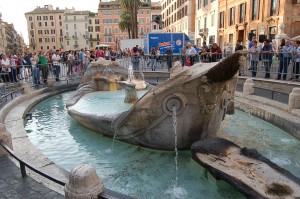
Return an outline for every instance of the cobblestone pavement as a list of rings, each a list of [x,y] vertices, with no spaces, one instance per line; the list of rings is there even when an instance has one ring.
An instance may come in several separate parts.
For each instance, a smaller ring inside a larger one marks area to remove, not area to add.
[[[6,155],[0,157],[0,198],[3,199],[63,199],[63,196],[47,188],[43,185],[35,181],[28,176],[26,178],[22,178],[20,170]]]

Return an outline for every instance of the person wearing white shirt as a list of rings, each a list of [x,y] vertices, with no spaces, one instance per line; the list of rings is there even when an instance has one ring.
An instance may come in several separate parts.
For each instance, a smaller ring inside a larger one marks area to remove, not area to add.
[[[6,55],[3,55],[2,57],[1,64],[2,72],[9,73],[11,72],[10,63],[9,57],[8,59]],[[2,75],[2,78],[4,82],[8,82],[9,80],[10,79],[8,74],[4,74],[6,75]]]
[[[194,47],[193,47],[191,42],[190,41],[187,45],[188,47],[186,51],[187,58],[191,58],[190,59],[191,64],[189,65],[193,66],[194,64],[194,57],[197,53],[197,52]]]
[[[59,81],[60,69],[59,60],[60,62],[61,58],[59,54],[59,50],[56,50],[56,53],[52,55],[53,67],[54,65],[55,69],[56,81]]]

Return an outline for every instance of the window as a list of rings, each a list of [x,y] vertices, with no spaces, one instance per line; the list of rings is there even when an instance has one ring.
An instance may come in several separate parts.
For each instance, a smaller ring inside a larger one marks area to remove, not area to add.
[[[69,39],[67,42],[68,47],[70,44]]]
[[[42,23],[40,22],[38,22],[38,26],[41,27],[42,27]]]
[[[99,24],[99,19],[95,19],[95,24]]]
[[[95,26],[95,32],[100,32],[100,26]]]
[[[68,24],[66,24],[66,30],[68,30]]]
[[[30,22],[30,26],[32,30],[33,28],[33,22]],[[39,23],[40,23],[40,22],[39,21]]]
[[[49,30],[44,30],[44,34],[49,34]]]
[[[90,44],[89,43],[88,39],[87,41],[86,39],[86,45]]]
[[[43,46],[41,46],[41,50],[43,50]]]
[[[140,23],[144,23],[144,18],[139,18],[138,21]]]
[[[52,16],[50,16],[50,20],[53,20],[55,18]]]
[[[89,26],[88,29],[89,32],[93,32],[93,26]]]
[[[220,12],[219,21],[219,28],[224,28],[224,11],[222,12]]]
[[[146,18],[146,23],[150,23],[150,18]]]
[[[42,38],[39,38],[39,43],[42,43]]]
[[[259,16],[258,17],[259,6],[258,8],[259,4],[259,0],[252,0],[252,4],[251,15],[251,20],[258,20]]]
[[[52,29],[51,32],[51,34],[55,34],[55,29]]]
[[[68,22],[68,16],[65,16],[65,21]]]
[[[155,31],[157,29],[157,25],[154,25],[153,28]]]
[[[59,14],[59,20],[63,19],[62,18],[61,14],[60,16]]]
[[[77,25],[78,24],[74,23],[74,29],[76,29]]]
[[[89,24],[91,25],[92,24],[92,20],[90,18],[89,20]]]
[[[97,35],[97,40],[99,40],[100,39],[100,35],[98,33]]]
[[[270,11],[270,16],[278,15],[278,0],[271,0]]]
[[[60,36],[63,36],[63,32],[61,28],[60,31]]]
[[[59,41],[62,42],[63,42],[63,37],[60,37]]]
[[[233,34],[229,34],[229,42],[231,45],[232,47],[233,45]]]
[[[56,49],[56,46],[53,46],[53,49]]]
[[[115,27],[114,33],[118,33],[118,29],[119,28]]]
[[[197,9],[199,10],[201,7],[201,0],[197,0]]]
[[[215,13],[212,13],[211,16],[211,27],[215,26],[214,25],[214,17]]]
[[[43,16],[43,20],[48,20],[48,16]]]
[[[234,25],[235,21],[234,20],[235,13],[234,12],[234,7],[233,7],[229,9],[229,26],[230,26]]]
[[[33,20],[31,15],[30,17],[29,15],[29,21],[32,21]]]
[[[54,26],[54,22],[52,20],[51,25],[52,26]]]
[[[62,21],[60,21],[59,24],[59,26],[62,26]]]
[[[52,38],[51,41],[54,42],[55,42],[55,38]]]
[[[74,16],[74,21],[76,21],[76,16]]]
[[[244,23],[245,21],[245,17],[246,9],[245,11],[246,4],[244,3],[242,4],[240,4],[239,7],[239,23]]]
[[[37,21],[41,21],[41,16],[37,16]]]
[[[115,18],[114,21],[114,23],[119,23],[119,19],[117,18]]]
[[[42,30],[38,30],[38,34],[41,35],[43,34],[43,31]]]
[[[47,22],[45,22],[45,27],[47,27]]]
[[[51,49],[49,48],[51,47],[47,46],[47,50]]]
[[[208,0],[203,0],[203,5],[204,7],[208,5]]]

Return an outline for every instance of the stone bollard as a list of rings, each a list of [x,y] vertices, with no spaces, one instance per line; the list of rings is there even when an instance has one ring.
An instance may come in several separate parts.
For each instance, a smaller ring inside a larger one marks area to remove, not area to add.
[[[0,141],[4,142],[4,143],[12,149],[13,149],[12,146],[12,141],[10,133],[7,132],[5,126],[5,124],[1,123],[0,124]],[[5,149],[0,146],[0,156],[5,155],[3,154],[8,154]]]
[[[30,87],[31,86],[27,83],[23,83],[22,86],[23,89],[22,94],[29,94],[31,90]]]
[[[294,109],[300,109],[300,88],[293,88],[292,93],[289,94],[288,110],[290,111]]]
[[[247,79],[245,83],[244,82],[243,90],[243,94],[244,96],[248,95],[252,95],[254,92],[254,84],[252,79]]]
[[[77,166],[70,172],[69,181],[65,186],[65,198],[68,199],[94,199],[98,198],[98,195],[104,191],[104,187],[103,182],[101,178],[97,176],[95,169],[90,165],[86,164],[82,164]]]

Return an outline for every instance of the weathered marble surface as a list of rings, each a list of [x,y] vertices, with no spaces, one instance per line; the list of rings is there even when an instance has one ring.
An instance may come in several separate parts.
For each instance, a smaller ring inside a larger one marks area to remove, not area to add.
[[[291,198],[300,198],[300,179],[294,176],[288,171],[278,166],[260,154],[254,149],[241,148],[232,142],[222,138],[210,137],[192,144],[192,149],[193,159],[209,170],[212,175],[219,179],[223,179],[230,183],[243,193],[249,198],[272,198],[276,199]]]

